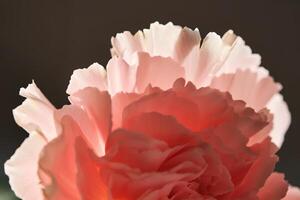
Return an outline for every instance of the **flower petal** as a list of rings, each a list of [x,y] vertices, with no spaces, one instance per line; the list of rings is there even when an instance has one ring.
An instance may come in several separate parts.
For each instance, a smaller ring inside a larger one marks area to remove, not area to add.
[[[92,133],[90,133],[95,135],[103,142],[101,146],[99,146],[99,148],[103,148],[106,140],[111,130],[112,123],[111,120],[112,116],[111,111],[111,100],[110,96],[107,91],[100,92],[100,91],[95,88],[85,88],[70,96],[69,98],[73,105],[76,105],[83,109],[87,114],[88,115],[90,120],[95,124],[97,128],[97,132]],[[82,122],[78,122],[79,124]]]
[[[264,186],[266,180],[272,173],[275,167],[276,162],[278,161],[278,157],[274,154],[277,149],[276,146],[271,143],[270,139],[265,139],[264,141],[251,147],[258,155],[257,159],[255,160],[238,186],[236,186],[235,191],[231,194],[229,199],[248,199],[252,199],[250,197],[254,198],[260,188]]]
[[[138,56],[138,64],[136,82],[137,90],[140,92],[144,92],[144,91],[148,85],[151,85],[155,87],[158,87],[165,90],[171,88],[175,80],[184,76],[184,69],[180,66],[176,62],[169,58],[160,57],[158,56],[154,57],[150,57],[149,54],[145,53],[139,53]]]
[[[195,47],[191,52],[186,58],[183,64],[186,70],[186,79],[193,82],[197,87],[204,86],[208,86],[211,80],[214,76],[219,75],[225,73],[234,73],[238,69],[255,69],[259,66],[260,62],[260,56],[256,54],[252,54],[251,50],[240,37],[236,36],[230,29],[222,38],[214,32],[209,33],[204,39],[200,49]]]
[[[184,59],[196,45],[199,49],[201,39],[200,34],[198,29],[192,30],[186,27],[183,28],[179,26],[173,25],[172,23],[168,23],[165,25],[156,22],[151,24],[149,29],[144,29],[143,31],[139,31],[133,36],[130,32],[126,31],[117,35],[111,39],[112,47],[111,51],[113,56],[117,56],[122,57],[127,61],[129,56],[137,52],[146,52],[153,56],[171,57],[181,64]]]
[[[120,92],[133,92],[134,90],[135,85],[136,81],[136,66],[130,66],[121,58],[114,57],[108,62],[107,69],[108,90],[112,96]]]
[[[46,142],[45,138],[44,138],[38,133],[31,133],[29,136],[16,151],[14,155],[6,162],[4,168],[5,168],[5,172],[9,177],[9,182],[13,191],[15,192],[16,196],[24,200],[30,200],[34,199],[39,200],[43,200],[44,198],[42,191],[42,188],[40,184],[40,179],[38,176],[38,162],[40,153]]]
[[[43,198],[40,182],[40,178],[38,176],[38,161],[41,150],[47,142],[51,140],[58,135],[60,131],[53,114],[56,109],[54,107],[46,98],[34,83],[29,84],[27,88],[21,88],[20,93],[21,96],[26,97],[26,100],[20,106],[13,110],[13,114],[16,122],[30,134],[28,138],[23,143],[11,158],[5,164],[5,172],[9,177],[11,187],[17,196],[25,200],[37,199],[42,200]]]
[[[80,199],[80,195],[77,187],[76,180],[76,176],[77,172],[75,160],[75,142],[77,137],[83,137],[83,134],[78,126],[70,116],[65,116],[61,119],[62,129],[62,133],[56,138],[47,144],[44,148],[39,161],[39,173],[44,187],[43,191],[45,195],[47,200],[63,200],[67,199],[78,200]]]
[[[267,107],[274,116],[273,123],[273,128],[270,133],[270,137],[272,138],[272,142],[276,144],[280,148],[284,140],[284,136],[289,127],[289,126],[291,122],[291,115],[289,111],[288,107],[286,103],[283,99],[282,95],[278,93],[279,94],[274,95],[267,105]]]
[[[19,94],[27,99],[19,106],[13,110],[13,113],[16,123],[27,131],[28,133],[37,132],[48,140],[50,140],[58,135],[57,127],[58,128],[53,115],[55,108],[42,93],[35,84],[33,81],[26,89],[22,88],[21,89]]]
[[[290,186],[288,189],[287,195],[282,199],[284,200],[299,200],[300,198],[300,189],[298,187]]]
[[[291,119],[290,113],[286,104],[283,100],[282,95],[278,93],[282,87],[280,84],[274,82],[273,78],[269,74],[267,70],[261,67],[255,72],[250,70],[237,70],[237,72],[233,74],[224,74],[218,77],[215,77],[212,82],[211,87],[218,89],[222,91],[228,91],[232,95],[234,100],[242,100],[246,102],[248,106],[252,107],[257,111],[265,107],[269,109],[271,114],[273,114],[273,123],[266,129],[255,137],[251,138],[251,144],[261,141],[268,136],[271,136],[273,142],[279,147],[283,144],[284,136],[289,126]]]
[[[218,89],[225,92],[229,92],[235,100],[242,100],[246,102],[248,106],[253,108],[258,111],[265,107],[270,100],[274,95],[280,91],[281,85],[274,82],[273,78],[269,74],[267,70],[261,67],[257,71],[245,70],[238,70],[234,73],[228,74],[224,74],[218,77],[216,77],[212,80],[211,87]]]
[[[100,166],[97,163],[96,157],[93,152],[88,146],[82,138],[78,137],[76,140],[75,149],[76,147],[76,161],[78,170],[77,179],[77,183],[80,193],[81,199],[88,200],[95,200],[97,199],[106,200],[113,199],[109,195],[109,190],[107,186],[103,183],[101,178],[99,175],[99,170],[101,170]]]
[[[266,181],[264,186],[260,190],[258,194],[259,199],[262,200],[271,200],[269,199],[276,200],[280,200],[285,196],[287,192],[288,186],[287,182],[284,179],[284,175],[279,173],[277,173],[275,172],[270,175]]]
[[[78,91],[87,87],[94,87],[100,90],[100,91],[105,90],[107,89],[106,74],[106,72],[103,66],[102,66],[97,63],[93,63],[90,67],[82,69],[78,69],[74,71],[72,75],[66,92],[71,95],[72,94],[77,92]]]

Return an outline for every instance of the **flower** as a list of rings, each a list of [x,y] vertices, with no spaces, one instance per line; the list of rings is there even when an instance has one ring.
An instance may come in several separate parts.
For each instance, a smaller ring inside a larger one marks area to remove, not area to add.
[[[96,63],[85,69],[74,70],[67,91],[69,95],[70,104],[58,109],[51,104],[33,82],[19,93],[27,99],[13,111],[16,122],[28,132],[29,136],[5,165],[5,172],[10,178],[10,183],[17,196],[25,200],[40,199],[58,200],[73,199],[95,200],[100,199],[146,200],[171,199],[248,199],[278,199],[291,200],[300,198],[300,191],[292,186],[289,190],[283,175],[273,171],[277,160],[276,152],[281,145],[290,122],[290,115],[286,104],[279,93],[281,86],[272,79],[266,69],[260,66],[260,57],[252,52],[240,37],[229,31],[221,37],[214,33],[209,33],[200,45],[201,40],[199,31],[170,24],[162,25],[154,22],[150,27],[133,35],[127,31],[112,38],[112,58],[105,68]]]

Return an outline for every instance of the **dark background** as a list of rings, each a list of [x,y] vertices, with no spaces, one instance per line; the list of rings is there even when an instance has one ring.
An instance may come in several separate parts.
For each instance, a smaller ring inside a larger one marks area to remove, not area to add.
[[[229,29],[233,29],[237,34],[241,35],[252,48],[254,52],[260,53],[262,57],[262,65],[268,69],[278,82],[282,83],[284,87],[283,93],[292,113],[293,122],[287,134],[285,143],[279,152],[280,161],[277,167],[278,171],[285,172],[288,180],[293,184],[300,186],[300,96],[299,92],[300,72],[299,60],[300,56],[300,1],[295,0],[269,1],[186,1],[135,1],[65,0],[36,0],[0,0],[0,100],[1,109],[0,114],[1,131],[0,136],[0,179],[3,187],[8,187],[7,180],[3,172],[3,163],[10,157],[26,136],[25,132],[14,123],[11,110],[22,102],[22,98],[18,96],[19,88],[28,84],[33,79],[49,99],[58,107],[67,102],[65,91],[73,69],[87,67],[94,62],[106,65],[110,57],[110,37],[125,30],[135,32],[139,29],[148,28],[150,23],[156,21],[163,23],[171,21],[176,24],[194,28],[198,27],[203,38],[210,30],[222,34]]]

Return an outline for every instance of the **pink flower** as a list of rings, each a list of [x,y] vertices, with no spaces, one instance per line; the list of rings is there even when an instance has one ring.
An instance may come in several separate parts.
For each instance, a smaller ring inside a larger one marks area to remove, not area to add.
[[[87,68],[74,71],[67,91],[69,95],[70,105],[57,109],[48,101],[34,83],[23,89],[19,93],[27,99],[22,104],[13,111],[16,122],[28,132],[29,136],[6,164],[5,171],[10,178],[10,184],[17,196],[25,200],[42,199],[64,200],[68,199],[77,200],[116,199],[120,200],[197,199],[234,199],[289,200],[300,199],[300,191],[296,188],[291,188],[288,192],[288,185],[282,174],[273,171],[278,158],[275,153],[282,144],[285,132],[290,124],[290,115],[286,104],[279,92],[282,87],[271,78],[266,69],[260,67],[260,57],[252,52],[241,38],[229,30],[222,38],[214,33],[209,33],[200,45],[201,40],[199,31],[175,26],[171,23],[164,25],[153,23],[150,27],[133,35],[126,31],[112,39],[112,58],[105,69],[96,63]]]

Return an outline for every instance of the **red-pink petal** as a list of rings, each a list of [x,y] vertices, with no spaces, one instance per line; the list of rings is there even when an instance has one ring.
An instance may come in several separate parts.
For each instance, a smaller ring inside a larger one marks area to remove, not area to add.
[[[138,91],[143,92],[149,84],[155,87],[158,87],[165,90],[171,88],[175,80],[179,78],[184,77],[184,71],[183,67],[179,66],[178,63],[177,63],[170,58],[166,58],[158,56],[152,57],[149,56],[149,54],[143,53],[139,53],[138,56],[138,64],[136,82],[136,86]]]
[[[275,172],[271,174],[266,181],[263,187],[259,190],[258,197],[261,200],[280,200],[285,196],[287,192],[288,186],[287,182],[284,180],[284,176],[285,175],[278,173]]]

